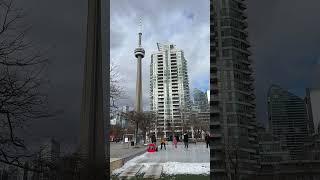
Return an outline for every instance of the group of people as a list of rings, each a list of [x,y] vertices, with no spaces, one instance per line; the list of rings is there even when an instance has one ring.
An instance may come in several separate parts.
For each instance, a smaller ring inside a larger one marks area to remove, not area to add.
[[[189,138],[187,133],[184,133],[183,136],[184,147],[187,149],[188,149],[189,142]],[[161,150],[164,146],[165,151],[166,149],[166,138],[162,137],[161,138],[160,144],[161,146]],[[177,147],[177,145],[179,138],[178,136],[174,136],[173,139],[173,144],[176,149]],[[206,134],[205,139],[207,149],[209,146],[209,144],[210,138],[208,134]],[[156,144],[156,139],[155,135],[152,135],[151,140],[153,144]]]

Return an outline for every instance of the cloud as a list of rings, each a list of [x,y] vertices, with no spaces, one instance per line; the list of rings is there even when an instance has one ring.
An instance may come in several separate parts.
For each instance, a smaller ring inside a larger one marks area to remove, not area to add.
[[[320,53],[319,43],[320,45],[320,38],[319,34],[320,28],[320,24],[315,22],[320,22],[320,13],[317,9],[320,5],[320,1],[315,0],[311,0],[307,2],[296,0],[286,0],[278,1],[274,0],[268,1],[262,1],[248,0],[249,33],[250,41],[252,46],[251,50],[253,54],[252,58],[254,62],[256,81],[257,107],[258,121],[267,121],[265,114],[267,110],[266,101],[266,96],[269,85],[275,83],[287,89],[303,89],[309,87],[319,87],[319,82],[318,78],[320,75],[319,67],[314,64]]]
[[[149,85],[151,53],[157,50],[156,42],[176,44],[178,48],[183,50],[188,63],[189,79],[191,88],[199,87],[208,89],[209,87],[209,33],[209,2],[204,0],[196,3],[192,0],[184,1],[157,1],[153,0],[149,1],[134,1],[120,0],[118,1],[111,1],[111,35],[111,47],[110,51],[112,60],[119,64],[119,71],[122,77],[125,77],[125,81],[122,85],[126,90],[128,99],[122,101],[123,105],[127,103],[134,105],[136,74],[136,60],[133,52],[137,45],[139,17],[142,17],[142,31],[143,35],[142,40],[142,44],[146,51],[146,55],[142,62],[143,76],[143,101],[145,110],[149,108],[150,99],[149,92],[150,92]],[[122,36],[120,40],[116,40],[118,36]]]

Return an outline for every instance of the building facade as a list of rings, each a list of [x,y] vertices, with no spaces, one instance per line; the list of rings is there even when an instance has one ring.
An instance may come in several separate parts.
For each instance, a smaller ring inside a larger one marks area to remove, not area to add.
[[[54,164],[58,162],[60,157],[60,143],[54,139],[52,138],[47,140],[41,145],[40,150],[40,158],[44,161],[49,162]]]
[[[228,0],[210,0],[210,53],[211,51],[210,59],[211,67],[210,74],[210,111],[211,115],[210,120],[210,132],[212,141],[210,154],[210,166],[212,179],[229,179],[236,176],[240,179],[251,179],[255,177],[259,168],[258,161],[259,157],[257,152],[258,148],[256,126],[255,108],[254,81],[253,75],[252,62],[249,57],[251,54],[248,49],[249,47],[247,27],[248,28],[246,8],[247,8],[246,1]],[[234,154],[239,154],[239,156],[234,156]],[[235,167],[234,162],[238,162]]]
[[[308,139],[304,146],[304,152],[301,160],[290,160],[290,155],[286,145],[279,138],[275,137],[269,132],[259,132],[259,152],[261,159],[260,164],[260,168],[257,179],[262,180],[289,180],[293,179],[310,180],[316,180],[320,179],[320,166],[319,135],[312,136],[310,140]]]
[[[150,92],[151,102],[150,106],[152,111],[157,112],[157,116],[155,132],[158,137],[163,135],[167,137],[171,136],[173,131],[178,135],[183,133],[183,121],[180,114],[187,112],[191,110],[191,104],[189,88],[189,83],[187,66],[187,62],[181,49],[176,48],[176,46],[172,44],[161,44],[157,43],[158,51],[151,55],[150,74]]]
[[[196,88],[195,88],[193,92],[193,106],[195,111],[202,112],[207,112],[209,107],[208,101],[207,94],[206,92],[202,92],[202,91]]]
[[[277,137],[287,144],[288,149],[290,153],[290,160],[297,160],[303,151],[303,145],[305,141],[309,135],[309,125],[308,120],[305,103],[303,99],[299,97],[276,85],[272,85],[269,90],[268,95],[268,107],[269,125],[269,129],[273,136]]]
[[[308,89],[310,88],[306,89],[306,96],[305,100],[307,108],[307,112],[309,120],[310,127],[311,127],[309,131],[313,134],[313,133],[318,134],[320,130],[320,89]]]
[[[110,119],[110,124],[114,126],[118,126],[124,129],[128,128],[128,119],[122,114],[128,113],[129,111],[129,106],[123,106],[121,110],[115,113],[115,114],[111,120]]]

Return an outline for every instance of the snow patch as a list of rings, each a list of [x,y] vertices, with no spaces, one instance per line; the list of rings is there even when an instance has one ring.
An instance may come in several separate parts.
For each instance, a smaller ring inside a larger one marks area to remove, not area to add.
[[[163,163],[163,173],[168,175],[185,174],[210,174],[210,163],[190,163],[172,162],[166,162],[168,163]]]
[[[143,166],[138,173],[138,174],[142,174],[147,172],[150,167],[150,166],[160,164],[158,165],[162,165],[163,169],[163,173],[167,175],[187,174],[200,175],[205,175],[210,174],[210,163],[186,163],[176,162],[156,163],[137,163],[137,161],[141,158],[135,158],[134,161],[129,162],[127,163],[122,167],[113,171],[113,174],[116,175],[121,173],[126,169],[132,166],[139,164],[143,165]]]
[[[163,163],[153,162],[145,162],[145,159],[149,159],[150,155],[154,155],[147,152],[143,154],[132,159],[124,164],[121,168],[117,169],[112,172],[113,175],[118,175],[120,174],[127,169],[133,166],[139,165],[143,165],[138,174],[142,174],[147,172],[149,169],[151,165],[162,165],[163,169],[163,174],[170,175],[184,174],[201,175],[206,175],[210,174],[210,164],[209,162],[203,163],[197,163],[177,162],[167,162]]]
[[[145,157],[147,153],[145,153],[132,159],[125,163],[121,168],[117,169],[115,169],[112,173],[113,175],[117,175],[122,173],[125,169],[129,168],[129,167],[137,165],[141,159],[145,158]],[[142,170],[144,168],[143,166]]]

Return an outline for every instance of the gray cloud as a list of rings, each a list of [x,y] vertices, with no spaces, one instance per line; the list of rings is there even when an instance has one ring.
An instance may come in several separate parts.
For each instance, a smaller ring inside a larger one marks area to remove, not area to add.
[[[142,17],[143,23],[142,29],[143,35],[143,46],[146,51],[146,55],[143,61],[143,96],[144,108],[148,110],[149,102],[149,91],[150,61],[151,53],[156,51],[156,42],[162,43],[169,42],[174,44],[185,52],[185,57],[188,61],[189,77],[191,84],[191,88],[195,87],[196,82],[202,79],[208,79],[209,75],[209,2],[204,0],[199,2],[191,1],[171,1],[167,0],[163,1],[144,1],[140,0],[136,1],[118,0],[120,1],[111,1],[111,15],[110,19],[111,23],[111,44],[118,44],[110,47],[112,60],[118,64],[120,73],[125,80],[123,84],[126,90],[128,99],[121,101],[123,105],[128,104],[133,106],[134,104],[136,74],[136,61],[134,57],[133,51],[137,46],[137,35],[139,28],[139,17]],[[209,88],[209,81],[201,83],[206,83],[206,87]],[[121,39],[117,41],[119,35]]]
[[[249,26],[250,40],[252,45],[253,59],[255,63],[257,102],[257,111],[259,120],[266,121],[265,111],[267,111],[266,104],[266,95],[268,88],[272,82],[289,89],[303,89],[307,87],[319,87],[319,83],[317,79],[320,75],[319,70],[320,67],[316,63],[320,53],[319,42],[320,44],[320,26],[318,22],[320,21],[320,13],[318,9],[320,6],[320,2],[316,0],[302,1],[295,0],[269,1],[259,1],[249,0],[248,4]]]

